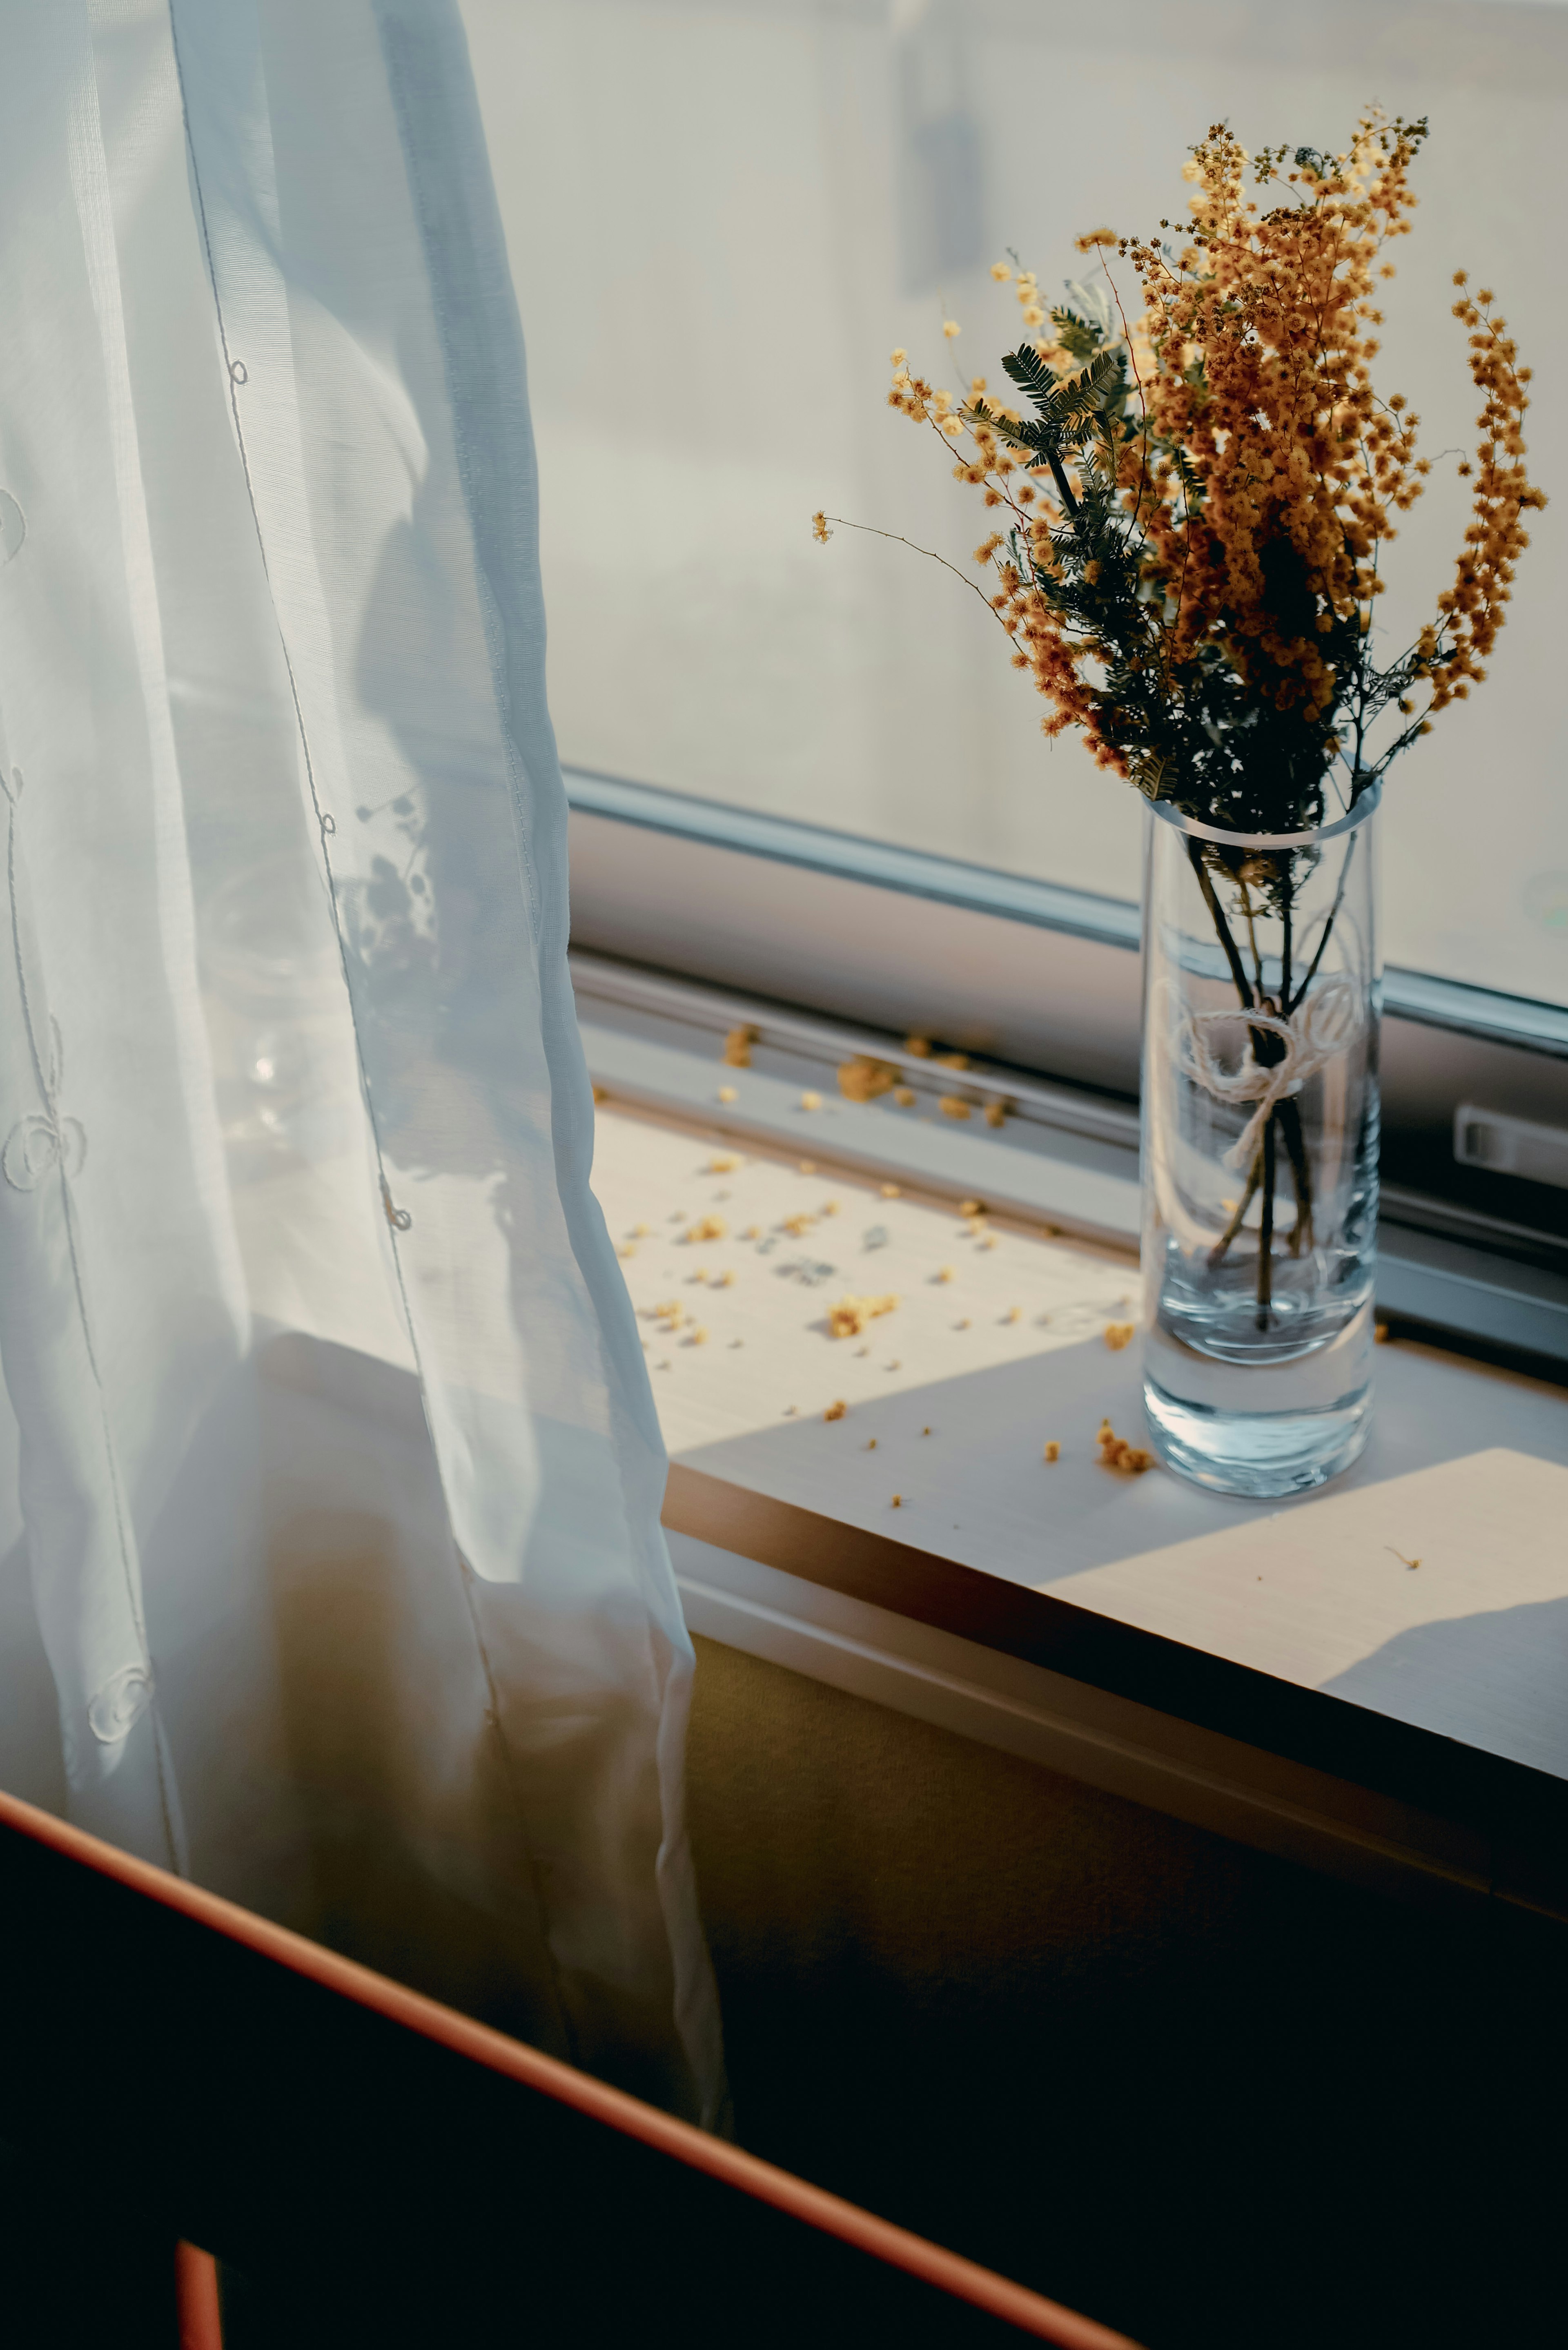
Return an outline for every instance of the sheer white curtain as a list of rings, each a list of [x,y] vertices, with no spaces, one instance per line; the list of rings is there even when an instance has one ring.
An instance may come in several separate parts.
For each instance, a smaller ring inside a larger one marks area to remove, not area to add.
[[[445,0],[0,0],[6,70],[0,78],[0,769],[7,894],[0,911],[0,1767],[10,1788],[679,2108],[712,2117],[722,2095],[717,2026],[681,1817],[681,1753],[691,1659],[658,1523],[664,1461],[634,1322],[588,1180],[593,1113],[566,972],[565,809],[547,713],[524,359],[460,26]]]

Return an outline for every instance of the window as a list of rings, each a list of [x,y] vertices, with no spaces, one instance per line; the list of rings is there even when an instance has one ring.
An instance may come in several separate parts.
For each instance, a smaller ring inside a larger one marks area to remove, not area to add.
[[[1028,684],[1009,674],[979,599],[909,550],[841,530],[826,550],[807,531],[815,507],[900,532],[964,565],[981,530],[973,497],[880,401],[894,343],[941,364],[943,316],[962,323],[961,362],[984,372],[1017,336],[1016,312],[987,265],[1012,244],[1048,284],[1074,273],[1073,234],[1101,221],[1139,228],[1179,209],[1184,148],[1220,114],[1254,139],[1340,140],[1369,96],[1432,119],[1417,234],[1397,249],[1382,367],[1420,409],[1428,455],[1470,441],[1474,400],[1448,284],[1456,265],[1492,275],[1535,375],[1532,440],[1538,452],[1568,439],[1568,338],[1556,242],[1568,195],[1568,6],[1481,0],[1346,0],[1292,12],[1265,0],[1096,11],[1045,0],[465,0],[475,65],[526,330],[542,471],[554,713],[570,764],[1127,899],[1137,894],[1136,796],[1093,768],[1071,737],[1047,749]],[[1568,1003],[1568,827],[1562,785],[1565,724],[1553,651],[1568,496],[1543,515],[1488,689],[1395,770],[1387,798],[1386,951],[1394,962],[1527,996]],[[1401,536],[1386,625],[1407,634],[1449,577],[1464,519],[1462,488],[1443,465]],[[1477,774],[1494,779],[1485,852],[1473,836]]]
[[[1554,239],[1568,197],[1568,6],[1561,0],[1336,0],[1293,12],[1266,0],[1136,0],[1107,13],[1054,0],[462,0],[525,330],[540,461],[553,710],[576,800],[598,826],[578,865],[591,944],[862,1020],[920,1022],[1049,1074],[1126,1092],[1136,1083],[1136,983],[1098,973],[1074,987],[1053,948],[1050,1001],[1026,1004],[1034,967],[1018,928],[1129,942],[1142,813],[1132,789],[1096,771],[1074,740],[1042,741],[1039,701],[1008,666],[980,598],[919,554],[846,529],[814,545],[815,508],[899,533],[966,567],[981,510],[882,397],[893,345],[943,365],[942,318],[960,321],[961,366],[994,375],[1018,316],[988,265],[1012,245],[1048,285],[1077,271],[1073,235],[1103,221],[1140,230],[1179,210],[1184,149],[1221,114],[1252,140],[1340,140],[1368,98],[1432,120],[1416,234],[1399,247],[1381,368],[1414,398],[1429,456],[1472,441],[1474,399],[1449,279],[1457,265],[1493,277],[1534,375],[1532,443],[1538,459],[1568,435],[1568,342]],[[1455,1158],[1454,1115],[1462,1106],[1568,1128],[1568,840],[1558,654],[1567,493],[1542,515],[1489,685],[1393,771],[1386,796],[1385,900],[1391,1023],[1389,1175],[1514,1223],[1561,1231],[1568,1191]],[[1409,631],[1448,580],[1468,515],[1449,463],[1403,528],[1386,625]],[[868,946],[806,936],[824,869],[999,923],[989,971],[936,917],[867,913]],[[732,856],[732,918],[717,919],[710,863],[700,924],[648,828]]]

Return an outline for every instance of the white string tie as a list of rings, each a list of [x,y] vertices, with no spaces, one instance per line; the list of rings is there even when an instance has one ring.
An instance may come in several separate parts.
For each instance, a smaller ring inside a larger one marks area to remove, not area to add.
[[[1288,1017],[1262,1011],[1189,1012],[1183,1016],[1179,1045],[1183,1071],[1226,1107],[1255,1102],[1256,1108],[1235,1143],[1222,1154],[1222,1164],[1235,1171],[1251,1166],[1266,1124],[1280,1102],[1299,1093],[1309,1080],[1351,1047],[1362,1025],[1360,989],[1349,975],[1336,974],[1330,977]],[[1250,1035],[1247,1055],[1235,1071],[1224,1069],[1210,1039],[1210,1031],[1231,1028],[1240,1020],[1251,1031],[1264,1030],[1282,1039],[1282,1058],[1268,1066],[1258,1062]]]

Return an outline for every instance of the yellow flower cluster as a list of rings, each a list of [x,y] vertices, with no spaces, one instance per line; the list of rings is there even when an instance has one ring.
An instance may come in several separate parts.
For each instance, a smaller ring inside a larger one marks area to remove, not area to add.
[[[1434,711],[1467,695],[1469,681],[1484,681],[1484,661],[1503,622],[1518,556],[1530,543],[1520,518],[1524,511],[1545,504],[1544,495],[1527,483],[1521,423],[1532,369],[1521,367],[1503,318],[1491,315],[1492,292],[1483,288],[1473,300],[1462,293],[1453,315],[1469,329],[1470,371],[1485,405],[1476,423],[1482,436],[1478,452],[1472,519],[1458,565],[1455,587],[1437,599],[1441,620],[1423,633],[1420,650],[1430,665]],[[1463,289],[1468,273],[1458,271],[1453,283]],[[1472,472],[1468,463],[1459,469],[1463,476]]]
[[[1147,687],[1173,694],[1216,660],[1228,664],[1251,699],[1269,703],[1366,772],[1365,726],[1393,694],[1366,661],[1382,546],[1422,491],[1430,463],[1416,453],[1418,420],[1401,393],[1384,400],[1373,385],[1378,283],[1395,275],[1385,250],[1410,229],[1410,167],[1426,130],[1371,109],[1342,155],[1279,149],[1251,158],[1225,125],[1214,126],[1186,164],[1192,217],[1184,246],[1096,229],[1077,244],[1102,255],[1106,289],[1095,338],[1123,359],[1130,393],[1111,458],[1137,604],[1158,619],[1143,649],[1084,618],[1084,596],[1100,588],[1100,562],[1081,563],[1073,600],[1052,591],[1062,577],[1062,537],[1085,489],[1083,462],[1046,469],[1005,437],[1020,412],[986,400],[978,376],[966,400],[930,384],[897,350],[889,405],[955,444],[955,475],[980,489],[1000,525],[973,551],[997,582],[989,600],[1013,644],[1012,659],[1053,705],[1044,732],[1079,725],[1100,764],[1130,772],[1115,705],[1089,672],[1118,662]],[[1439,711],[1482,677],[1527,536],[1521,517],[1546,500],[1527,480],[1521,429],[1530,374],[1486,292],[1456,303],[1482,406],[1472,511],[1453,588],[1438,598],[1436,619],[1404,656],[1396,691],[1404,731],[1377,765],[1427,728],[1408,692],[1419,681]],[[1033,350],[1064,387],[1085,364],[1078,301],[1049,317],[1033,274],[996,263],[992,276],[1013,286]],[[1141,317],[1129,325],[1112,271],[1112,250],[1141,281]],[[1283,183],[1283,199],[1263,214],[1245,192],[1249,165],[1259,186]]]
[[[1156,238],[1119,243],[1143,282],[1147,305],[1143,326],[1155,362],[1144,388],[1155,454],[1125,453],[1125,496],[1132,512],[1147,500],[1147,573],[1175,606],[1169,653],[1177,663],[1192,657],[1201,638],[1233,632],[1238,666],[1267,666],[1278,707],[1300,700],[1310,717],[1333,705],[1336,683],[1314,639],[1359,608],[1364,629],[1381,587],[1377,548],[1420,492],[1428,462],[1415,455],[1417,420],[1404,400],[1380,402],[1371,383],[1376,276],[1386,244],[1409,230],[1411,137],[1367,115],[1348,154],[1291,172],[1304,196],[1259,217],[1243,193],[1247,155],[1224,126],[1215,126],[1185,169],[1194,182],[1192,244],[1173,266]],[[1264,568],[1264,549],[1283,543],[1295,549],[1307,598],[1282,598]],[[1201,506],[1192,512],[1175,453],[1184,453],[1203,482]]]

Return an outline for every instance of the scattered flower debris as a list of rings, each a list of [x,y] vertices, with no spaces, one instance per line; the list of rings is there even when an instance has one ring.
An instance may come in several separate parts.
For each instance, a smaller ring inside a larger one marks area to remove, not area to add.
[[[901,1187],[895,1183],[885,1183],[880,1186],[880,1195],[888,1200],[901,1196]]]
[[[895,1088],[893,1097],[898,1106],[907,1108],[915,1105],[917,1097],[914,1089],[907,1086],[901,1086]]]
[[[1049,1440],[1044,1442],[1043,1450],[1043,1459],[1047,1463],[1054,1463],[1059,1461],[1061,1450],[1060,1442],[1056,1440]]]
[[[971,1106],[969,1102],[955,1095],[939,1097],[939,1107],[942,1115],[955,1120],[967,1120],[971,1114]]]
[[[848,1407],[844,1399],[837,1399],[826,1408],[823,1413],[824,1420],[829,1422],[840,1420],[846,1416]]]
[[[895,1072],[868,1056],[857,1055],[838,1067],[837,1076],[840,1091],[849,1100],[861,1103],[867,1102],[891,1089],[896,1082]]]
[[[986,1211],[985,1205],[981,1201],[975,1199],[967,1199],[960,1202],[959,1212],[961,1217],[969,1218],[982,1217]]]
[[[731,1030],[726,1035],[723,1058],[726,1065],[734,1067],[750,1067],[752,1061],[752,1047],[758,1036],[758,1030],[752,1024],[742,1024]]]
[[[1386,1323],[1376,1323],[1374,1328],[1374,1342],[1380,1345],[1388,1343],[1390,1338],[1389,1326]]]
[[[1116,1434],[1107,1417],[1102,1422],[1096,1437],[1100,1465],[1127,1474],[1141,1474],[1155,1464],[1152,1451],[1132,1446]]]
[[[905,1050],[912,1056],[922,1059],[930,1057],[932,1050],[931,1043],[927,1037],[912,1034],[905,1038]]]
[[[728,1236],[728,1225],[722,1217],[711,1214],[700,1219],[691,1226],[684,1236],[686,1243],[721,1240]]]
[[[895,1493],[891,1496],[890,1506],[896,1509],[903,1507],[902,1496],[898,1493]]]
[[[717,1088],[717,1099],[722,1104],[732,1104],[738,1097],[737,1089],[732,1086],[725,1084]]]
[[[1128,1323],[1108,1323],[1104,1333],[1105,1344],[1110,1351],[1120,1351],[1125,1349],[1136,1335],[1136,1324]]]
[[[874,1450],[877,1448],[877,1440],[874,1437],[868,1440],[865,1449],[870,1450]]]
[[[828,1317],[831,1332],[835,1338],[860,1335],[869,1321],[891,1312],[897,1307],[898,1301],[897,1295],[889,1294],[882,1296],[867,1296],[846,1295],[831,1307]]]
[[[1417,1570],[1422,1565],[1421,1557],[1407,1558],[1390,1544],[1383,1545],[1410,1571]]]
[[[808,1088],[801,1093],[799,1106],[802,1110],[811,1112],[820,1109],[822,1106],[822,1098],[819,1093]]]
[[[736,1171],[742,1162],[735,1154],[716,1154],[710,1161],[706,1171],[714,1176]]]
[[[803,1158],[798,1163],[798,1171],[805,1175],[814,1174],[816,1170],[815,1162]]]

